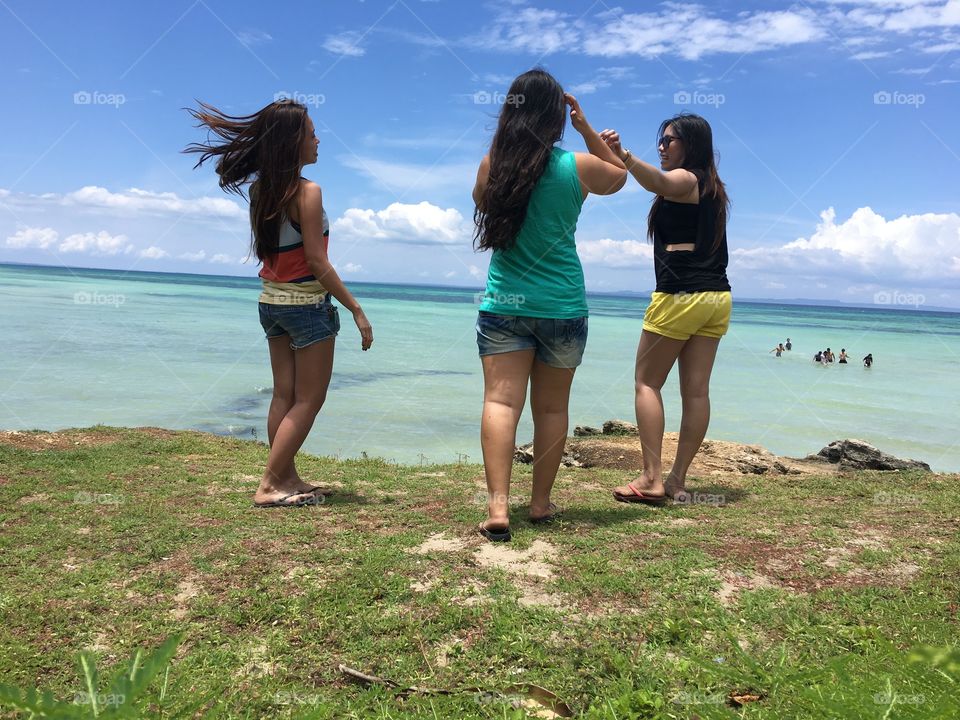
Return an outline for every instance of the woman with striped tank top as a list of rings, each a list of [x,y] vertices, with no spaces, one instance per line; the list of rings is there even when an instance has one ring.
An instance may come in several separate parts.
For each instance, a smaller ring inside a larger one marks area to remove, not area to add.
[[[360,306],[338,276],[328,257],[329,223],[323,207],[321,187],[301,176],[303,166],[317,162],[318,140],[305,106],[289,100],[276,101],[250,116],[230,116],[205,103],[191,113],[201,125],[222,138],[223,142],[193,143],[185,152],[202,153],[196,168],[212,157],[218,158],[216,168],[223,189],[242,195],[242,187],[250,183],[250,215],[253,251],[263,266],[259,274],[264,284],[259,303],[260,320],[268,341],[274,385],[267,426],[270,449],[264,474],[253,499],[256,507],[290,507],[322,503],[327,491],[301,480],[294,459],[306,438],[325,399],[332,372],[335,340],[340,327],[337,308],[329,301],[332,295],[352,314],[361,336],[362,350],[368,350],[373,341],[372,328]]]
[[[580,364],[586,343],[588,314],[583,274],[573,237],[583,202],[589,193],[612,194],[622,187],[626,179],[626,167],[588,123],[575,97],[564,93],[559,83],[548,73],[537,68],[515,78],[502,109],[489,154],[481,161],[474,191],[477,248],[493,251],[476,328],[484,378],[484,397],[481,439],[488,495],[488,516],[478,530],[491,541],[510,541],[508,498],[517,427],[529,383],[534,426],[533,486],[529,514],[532,523],[550,522],[559,512],[549,499],[567,437],[569,393],[576,367]],[[571,153],[555,146],[562,138],[567,105],[573,127],[581,134],[590,153]]]

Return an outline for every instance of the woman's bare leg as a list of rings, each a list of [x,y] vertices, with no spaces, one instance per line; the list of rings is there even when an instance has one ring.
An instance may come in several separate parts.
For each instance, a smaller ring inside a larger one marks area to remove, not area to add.
[[[686,475],[690,465],[701,445],[706,433],[710,417],[709,383],[720,339],[701,336],[694,336],[689,339],[679,355],[679,369],[682,404],[682,417],[676,458],[665,483],[667,494],[675,495],[684,490]]]
[[[290,469],[324,402],[332,373],[335,343],[335,337],[294,351],[294,402],[277,424],[263,478],[254,498],[255,502],[269,502],[301,489],[297,480],[289,476]],[[301,499],[295,496],[291,501]]]
[[[267,419],[268,442],[272,447],[278,426],[283,418],[292,407],[294,402],[295,374],[295,352],[290,346],[290,339],[288,335],[268,339],[273,380],[273,393]],[[308,490],[312,487],[301,480],[295,466],[295,459],[284,474],[284,478],[291,481],[299,489]]]
[[[509,490],[516,439],[516,430],[524,404],[535,352],[531,349],[481,357],[484,376],[484,399],[481,426],[481,441],[488,494],[488,518],[484,526],[490,528],[505,528],[509,526]]]
[[[568,430],[569,419],[568,412],[570,391],[576,368],[565,369],[555,368],[537,359],[533,364],[531,379],[531,404],[534,426],[534,461],[530,518],[539,518],[550,514],[550,495],[562,457]]]
[[[686,341],[676,340],[643,329],[638,347],[635,376],[635,407],[642,454],[643,470],[642,475],[631,483],[636,489],[654,495],[663,494],[662,467],[661,453],[665,422],[662,399],[660,391]],[[629,487],[621,486],[614,489],[616,494],[629,495],[635,494]]]

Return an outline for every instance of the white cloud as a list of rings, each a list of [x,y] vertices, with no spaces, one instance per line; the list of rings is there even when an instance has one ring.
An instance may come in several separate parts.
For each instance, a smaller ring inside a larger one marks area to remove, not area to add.
[[[960,238],[960,215],[955,213],[906,215],[889,221],[866,206],[857,210],[846,220],[838,224],[833,207],[824,211],[814,233],[808,238],[801,238],[777,247],[736,248],[731,251],[732,266],[738,270],[768,270],[791,274],[806,273],[885,281],[906,280],[920,282],[956,282],[960,275],[960,261],[956,261]]]
[[[0,197],[6,198],[9,203],[15,206],[40,208],[63,207],[85,209],[96,211],[107,211],[118,216],[130,216],[143,214],[160,215],[184,215],[202,219],[221,218],[247,221],[248,213],[236,203],[226,198],[216,197],[183,198],[172,192],[155,192],[132,188],[119,192],[113,192],[100,186],[90,185],[65,194],[49,193],[38,194],[22,193],[12,193],[8,190],[0,189]]]
[[[261,30],[254,29],[252,30],[244,30],[237,33],[237,37],[240,42],[246,46],[258,45],[266,43],[273,39],[269,33]]]
[[[33,248],[46,249],[58,241],[58,232],[52,228],[46,227],[25,227],[18,229],[13,235],[6,237],[6,247],[19,249],[26,248]]]
[[[709,14],[703,6],[670,4],[663,11],[652,13],[605,13],[606,23],[584,34],[583,48],[587,54],[608,57],[635,55],[650,58],[666,55],[676,55],[688,60],[695,60],[706,55],[722,53],[753,53],[823,39],[826,34],[812,11],[804,9],[779,11],[744,12],[729,20]]]
[[[386,240],[409,244],[431,245],[438,244],[469,244],[471,227],[464,219],[460,212],[452,208],[444,209],[424,201],[418,204],[393,203],[383,210],[375,211],[371,209],[350,208],[334,222],[331,231],[335,237],[342,237],[348,240]]]
[[[463,188],[467,194],[472,187],[476,176],[478,162],[426,165],[384,161],[369,157],[346,155],[338,158],[343,165],[368,177],[384,188],[400,196],[415,189],[422,193]]]
[[[455,277],[457,276],[457,272],[453,270],[450,270],[444,274],[445,279],[450,279]]]
[[[209,262],[217,264],[233,264],[239,261],[227,254],[222,253],[218,253],[211,256]]]
[[[470,265],[468,269],[470,276],[476,279],[481,280],[486,280],[486,272],[474,265]]]
[[[203,261],[206,257],[206,253],[203,249],[195,252],[188,252],[178,255],[178,258],[194,262]]]
[[[623,240],[602,239],[577,242],[578,252],[582,262],[586,264],[594,264],[612,268],[639,267],[652,268],[653,252],[652,245],[638,240]]]
[[[92,232],[71,234],[63,240],[58,247],[58,252],[73,252],[88,253],[96,255],[115,255],[121,252],[130,252],[133,248],[124,234],[112,235],[104,230],[95,234]]]
[[[361,34],[357,32],[345,32],[335,35],[331,35],[327,37],[323,44],[323,48],[334,54],[352,57],[359,57],[364,55],[366,50],[358,45],[361,38]]]
[[[59,200],[60,204],[68,206],[79,206],[108,209],[132,213],[149,212],[159,214],[180,214],[193,216],[231,218],[247,218],[247,212],[234,202],[225,198],[204,197],[189,199],[182,198],[172,192],[159,193],[132,188],[119,193],[115,193],[99,186],[85,186],[79,190],[68,193],[62,197],[52,194],[47,194],[38,197],[45,199]]]
[[[344,265],[342,269],[344,273],[357,273],[362,272],[362,265],[350,262],[349,262]]]
[[[500,15],[489,30],[468,39],[465,44],[477,49],[510,52],[526,52],[540,55],[544,55],[563,50],[572,50],[580,38],[569,15],[558,11],[526,7],[516,11],[508,10]]]
[[[159,259],[169,257],[169,253],[161,248],[154,246],[149,247],[140,251],[139,255],[141,258],[152,259]]]

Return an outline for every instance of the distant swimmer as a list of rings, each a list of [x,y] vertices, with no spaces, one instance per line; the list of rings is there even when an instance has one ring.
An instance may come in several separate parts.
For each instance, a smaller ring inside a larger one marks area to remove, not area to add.
[[[823,361],[823,355],[822,351],[818,351],[814,357],[814,361],[818,363],[824,362]]]
[[[824,353],[825,362],[830,363],[834,362],[835,358],[835,354],[831,350],[829,346]]]
[[[785,350],[788,351],[792,350],[792,346],[791,339],[788,337],[786,340],[785,346]]]
[[[842,348],[838,359],[838,364],[848,364],[848,356],[844,348]]]
[[[781,356],[785,349],[784,344],[780,343],[779,345],[770,351],[770,353],[776,353],[776,357],[781,357]]]
[[[864,367],[869,368],[871,367],[873,362],[872,353],[867,355],[866,355],[863,360]]]

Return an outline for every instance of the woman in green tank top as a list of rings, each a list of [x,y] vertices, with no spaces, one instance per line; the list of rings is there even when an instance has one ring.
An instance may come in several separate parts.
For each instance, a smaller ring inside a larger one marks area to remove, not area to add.
[[[537,524],[553,519],[558,511],[549,499],[567,437],[569,393],[576,367],[580,364],[587,335],[587,308],[583,274],[573,237],[583,201],[589,193],[612,194],[624,186],[626,167],[588,123],[575,97],[564,93],[559,83],[544,70],[534,69],[517,77],[509,89],[489,152],[480,164],[473,196],[475,202],[476,246],[492,252],[486,289],[477,321],[477,338],[484,374],[484,404],[480,431],[488,494],[488,516],[478,530],[491,541],[511,540],[508,511],[510,482],[517,427],[529,383],[534,426],[534,465],[530,520]],[[582,135],[590,153],[570,153],[554,146],[562,139],[567,105],[573,127]]]

